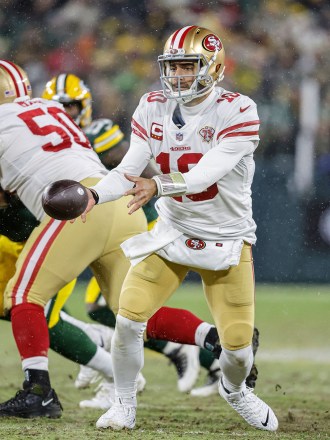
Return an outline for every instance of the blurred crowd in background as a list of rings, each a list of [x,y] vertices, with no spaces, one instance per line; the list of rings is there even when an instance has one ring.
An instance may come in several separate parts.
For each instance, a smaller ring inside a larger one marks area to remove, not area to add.
[[[247,94],[257,102],[262,124],[262,141],[256,153],[264,158],[272,158],[278,154],[294,154],[296,134],[299,128],[299,111],[300,85],[303,78],[310,77],[316,79],[320,87],[320,118],[317,133],[316,154],[330,158],[329,136],[330,132],[330,88],[328,79],[330,66],[330,2],[326,0],[220,0],[216,1],[182,0],[0,0],[0,48],[1,58],[9,59],[23,66],[29,74],[34,90],[34,96],[40,96],[46,82],[53,76],[61,72],[71,72],[81,76],[90,87],[93,95],[94,117],[110,117],[117,121],[125,132],[129,135],[131,117],[140,97],[146,92],[160,88],[157,56],[162,53],[164,43],[171,33],[182,26],[194,24],[210,28],[222,38],[226,52],[226,66],[225,79],[221,85],[228,90]]]
[[[248,95],[257,102],[261,123],[261,141],[255,155],[257,164],[253,187],[254,199],[253,210],[258,226],[258,241],[254,254],[257,267],[258,280],[272,281],[329,282],[330,222],[330,29],[330,0],[0,0],[0,57],[14,62],[24,67],[30,78],[35,96],[40,96],[47,81],[59,73],[73,73],[81,77],[92,91],[94,118],[104,117],[114,119],[129,137],[131,118],[141,96],[148,91],[161,89],[157,58],[162,52],[165,41],[178,28],[188,25],[199,25],[210,29],[221,37],[226,51],[225,80],[219,84],[227,90]]]

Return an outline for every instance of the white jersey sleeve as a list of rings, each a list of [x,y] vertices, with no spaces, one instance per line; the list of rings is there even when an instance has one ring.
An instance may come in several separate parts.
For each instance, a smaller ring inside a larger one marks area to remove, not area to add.
[[[250,140],[255,141],[259,141],[259,130],[260,122],[255,102],[247,96],[239,95],[231,101],[226,101],[230,99],[230,95],[234,95],[236,94],[223,93],[218,101],[225,100],[222,104],[225,108],[225,110],[221,110],[221,104],[218,108],[218,112],[226,111],[226,117],[224,118],[223,125],[216,134],[217,143],[220,143],[224,141],[233,141],[237,142]]]

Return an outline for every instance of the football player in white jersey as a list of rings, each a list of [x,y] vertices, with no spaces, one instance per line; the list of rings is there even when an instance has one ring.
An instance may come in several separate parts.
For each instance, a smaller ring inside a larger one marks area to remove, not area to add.
[[[26,379],[22,390],[12,399],[0,405],[0,416],[38,417],[60,417],[62,411],[60,403],[50,383],[48,368],[49,335],[44,314],[44,306],[52,296],[81,273],[88,265],[93,270],[109,306],[116,311],[121,285],[129,267],[127,260],[120,249],[121,235],[127,238],[147,230],[146,218],[142,212],[132,219],[128,216],[125,201],[108,207],[108,213],[95,210],[95,214],[89,228],[82,229],[68,222],[55,220],[46,216],[41,205],[42,192],[50,182],[61,179],[73,179],[92,185],[108,172],[93,150],[84,133],[65,112],[61,104],[39,98],[31,99],[31,87],[26,73],[18,66],[8,61],[0,60],[0,184],[4,190],[17,193],[19,198],[40,223],[32,232],[17,260],[15,274],[5,288],[4,309],[11,312],[11,319],[15,340],[22,359],[22,364]],[[100,239],[91,244],[90,240],[98,235]],[[104,223],[105,215],[108,220]]]
[[[71,73],[60,73],[48,82],[42,94],[42,98],[62,103],[66,111],[83,130],[101,161],[109,170],[120,164],[129,147],[129,143],[126,139],[119,125],[110,119],[92,119],[93,113],[93,97],[88,85],[84,83],[82,79]],[[198,371],[196,360],[196,348],[188,345],[181,345],[166,341],[149,338],[145,343],[145,347],[165,354],[175,366],[178,374],[178,389],[183,392],[189,391],[197,379]],[[98,285],[93,276],[88,285],[85,298],[89,317],[104,325],[114,327],[115,323],[115,317],[112,311],[106,306]],[[199,360],[202,367],[208,370],[207,386],[192,390],[193,395],[204,395],[210,393],[217,393],[218,374],[219,370],[217,360],[211,352],[202,348],[199,352]],[[77,387],[84,386],[94,379],[98,372],[83,365],[75,383]],[[142,207],[148,221],[148,231],[156,224],[158,215],[151,201]],[[100,402],[100,407],[104,408],[104,403],[107,398],[101,384],[95,398],[81,402],[84,406],[91,404],[94,408]],[[247,384],[254,388],[257,370],[254,365],[247,379]],[[143,177],[152,177],[160,172],[149,164],[143,173]],[[153,319],[159,322],[162,313],[166,313],[167,321],[170,309],[164,308],[148,321],[149,327]],[[173,322],[168,324],[171,328],[174,324],[178,334],[180,331],[178,320],[174,317]],[[258,343],[258,333],[257,329],[254,333],[253,343],[256,350]],[[182,317],[182,326],[187,327],[188,320]],[[104,381],[105,387],[108,388],[108,382]]]
[[[121,164],[90,189],[88,206],[81,218],[86,222],[86,215],[96,203],[100,204],[117,199],[124,195],[135,196],[128,202],[129,214],[135,212],[154,196],[160,197],[156,204],[159,220],[153,230],[130,239],[121,245],[132,265],[123,285],[112,348],[112,354],[117,401],[97,422],[97,427],[118,429],[134,428],[136,415],[136,377],[143,364],[142,335],[148,319],[172,294],[183,280],[190,269],[199,273],[203,281],[204,292],[218,330],[223,351],[218,362],[222,373],[219,383],[219,393],[252,427],[275,432],[278,426],[277,418],[271,408],[246,387],[245,382],[253,361],[251,342],[254,325],[255,300],[253,262],[251,249],[256,240],[255,234],[256,226],[252,216],[251,187],[254,171],[253,153],[258,144],[259,119],[255,102],[239,93],[227,91],[218,86],[224,74],[225,53],[222,42],[214,32],[197,26],[187,26],[174,32],[166,42],[163,54],[158,57],[163,90],[144,94],[132,118],[132,133],[130,147]],[[149,179],[138,177],[151,158],[154,158],[163,174]]]

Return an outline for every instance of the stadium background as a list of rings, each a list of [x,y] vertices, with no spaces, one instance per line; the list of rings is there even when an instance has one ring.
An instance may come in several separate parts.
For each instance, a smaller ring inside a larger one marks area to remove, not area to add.
[[[25,68],[31,80],[35,96],[39,96],[46,82],[60,72],[72,72],[83,78],[90,87],[93,95],[94,117],[109,117],[117,121],[128,136],[131,116],[142,93],[160,88],[157,58],[167,37],[177,28],[190,24],[196,24],[210,28],[221,36],[226,50],[226,70],[223,88],[249,95],[257,102],[262,125],[260,145],[256,152],[256,172],[254,184],[254,214],[258,227],[258,240],[255,253],[257,281],[278,282],[330,282],[328,264],[330,253],[330,141],[330,88],[328,78],[330,63],[329,39],[330,6],[328,1],[316,0],[291,1],[287,0],[234,0],[212,1],[184,0],[113,0],[109,1],[81,0],[0,0],[0,57],[11,60]]]

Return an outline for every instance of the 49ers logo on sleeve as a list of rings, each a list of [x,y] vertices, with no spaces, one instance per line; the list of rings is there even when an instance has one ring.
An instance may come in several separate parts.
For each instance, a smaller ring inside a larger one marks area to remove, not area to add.
[[[203,139],[203,141],[205,141],[209,143],[213,138],[215,131],[212,127],[206,126],[199,131],[199,133]]]
[[[150,137],[156,140],[162,141],[163,139],[163,126],[160,124],[153,122],[151,128],[150,133]]]
[[[186,246],[191,249],[196,250],[201,250],[205,248],[206,247],[206,243],[202,240],[195,238],[190,238],[192,239],[187,239],[185,242]]]
[[[214,52],[216,50],[220,51],[222,48],[222,44],[220,40],[217,36],[213,34],[208,34],[203,40],[202,44],[203,46],[206,50]]]

